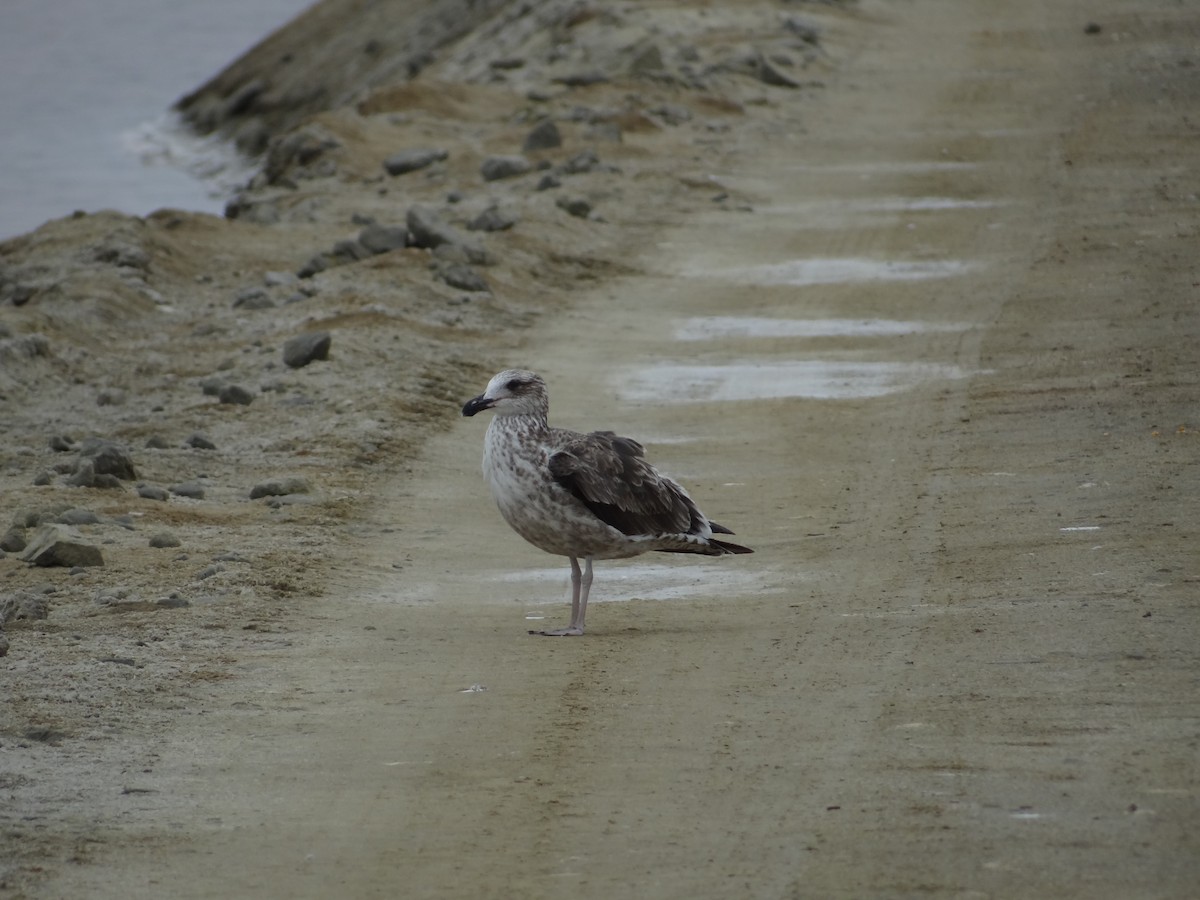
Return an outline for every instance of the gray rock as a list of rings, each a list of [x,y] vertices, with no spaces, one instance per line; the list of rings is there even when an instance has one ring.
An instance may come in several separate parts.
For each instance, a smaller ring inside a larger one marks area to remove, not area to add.
[[[153,435],[146,439],[146,442],[144,446],[148,449],[169,449],[170,445],[166,439],[158,435]]]
[[[30,334],[0,340],[0,362],[25,362],[40,357],[50,357],[50,341],[42,334]]]
[[[211,450],[216,450],[217,447],[207,436],[197,432],[190,436],[184,441],[185,445],[196,449]]]
[[[563,196],[556,199],[556,206],[575,217],[585,219],[591,214],[593,208],[589,201],[583,198],[577,197],[569,197]]]
[[[338,242],[334,245],[329,254],[336,263],[345,264],[359,261],[367,258],[373,254],[357,240],[346,239]]]
[[[169,531],[162,531],[154,534],[149,538],[149,546],[153,548],[172,548],[182,546],[182,541],[173,533]]]
[[[490,232],[506,230],[513,227],[518,221],[516,216],[502,211],[496,207],[490,207],[482,212],[469,222],[467,226],[468,230]]]
[[[600,166],[600,161],[594,150],[588,149],[575,154],[556,169],[559,173],[569,175],[586,173],[592,171]]]
[[[175,592],[167,597],[161,598],[154,601],[156,606],[166,609],[170,609],[185,608],[191,605],[189,601]]]
[[[200,385],[203,394],[207,396],[218,396],[225,383],[223,380],[215,376],[210,376],[201,380]]]
[[[409,208],[406,218],[406,223],[411,236],[413,246],[430,249],[435,249],[444,245],[451,245],[461,248],[467,259],[476,264],[486,264],[490,261],[484,245],[477,239],[466,235],[447,223],[431,209],[420,205]]]
[[[245,388],[235,384],[223,386],[218,395],[219,402],[223,404],[236,405],[248,405],[253,402],[254,396],[250,391]]]
[[[256,484],[250,491],[250,499],[256,499],[268,496],[282,496],[300,493],[307,493],[311,490],[308,483],[303,477],[289,477],[281,479],[271,480]]]
[[[149,267],[150,257],[148,253],[140,247],[125,240],[118,236],[111,236],[93,248],[93,258],[98,262],[106,263],[121,267],[143,270]]]
[[[12,525],[4,534],[0,539],[0,551],[18,553],[26,548],[25,531],[23,527]]]
[[[481,175],[485,181],[493,181],[515,177],[526,174],[533,169],[533,164],[523,156],[515,155],[500,155],[487,157],[483,162],[480,169]]]
[[[301,368],[316,360],[327,360],[331,342],[331,333],[324,331],[307,333],[299,335],[286,341],[283,348],[283,361],[289,368]]]
[[[490,285],[478,272],[468,265],[457,263],[446,263],[439,266],[436,272],[436,277],[448,285],[458,289],[473,292],[491,292]]]
[[[80,487],[93,487],[96,483],[96,475],[92,461],[85,459],[81,459],[77,463],[71,475],[66,479],[66,483],[71,486]]]
[[[142,498],[157,501],[164,502],[169,499],[169,494],[167,490],[158,486],[144,484],[140,484],[137,488],[138,496]]]
[[[637,75],[661,73],[664,69],[664,60],[661,50],[657,44],[649,44],[635,55],[630,64],[630,72]]]
[[[99,391],[96,398],[97,405],[102,406],[108,406],[125,405],[127,398],[127,394],[123,389],[117,388],[107,388]]]
[[[448,151],[442,149],[424,148],[400,151],[386,158],[383,163],[384,168],[391,176],[396,176],[425,168],[434,163],[448,158]]]
[[[538,151],[556,148],[562,146],[562,136],[553,119],[545,118],[538,122],[526,137],[522,147],[524,152]]]
[[[276,305],[265,288],[255,286],[243,289],[237,293],[232,307],[250,310],[274,308]]]
[[[571,87],[583,87],[606,82],[610,79],[606,74],[598,70],[588,70],[564,75],[551,79],[556,83]]]
[[[51,450],[58,452],[63,452],[72,451],[78,449],[77,445],[73,439],[65,435],[56,435],[49,438],[48,444]]]
[[[768,85],[795,89],[801,87],[801,83],[786,73],[770,59],[759,53],[754,64],[754,69],[759,79]]]
[[[32,484],[36,486],[45,486],[53,483],[54,478],[54,474],[46,469],[37,473],[32,480]]]
[[[380,254],[394,250],[403,248],[407,245],[408,228],[400,226],[387,226],[376,224],[370,224],[361,231],[358,237],[358,243],[366,249],[370,254]]]
[[[541,178],[536,186],[536,191],[543,191],[560,187],[562,183],[559,178],[551,174],[546,174]]]
[[[81,525],[99,524],[100,520],[99,516],[94,512],[90,510],[78,507],[72,507],[58,514],[54,519],[57,523],[76,526]]]
[[[136,480],[136,471],[132,460],[125,448],[115,442],[100,438],[87,438],[80,445],[81,459],[90,460],[97,475],[111,475],[122,480]]]
[[[40,567],[79,567],[102,566],[104,562],[100,550],[72,532],[66,526],[57,524],[44,524],[38,528],[21,558]]]
[[[263,277],[263,282],[266,287],[282,287],[292,285],[296,280],[296,276],[292,273],[280,271],[267,271]]]
[[[0,627],[11,621],[22,620],[40,620],[48,618],[49,602],[45,593],[28,590],[22,590],[0,597]]]
[[[297,277],[303,279],[308,279],[330,267],[330,259],[324,254],[317,254],[296,272]]]
[[[205,498],[205,488],[198,482],[193,480],[176,484],[170,487],[170,491],[175,495],[199,500]]]
[[[6,636],[0,631],[0,658],[7,656],[10,646],[10,644]]]

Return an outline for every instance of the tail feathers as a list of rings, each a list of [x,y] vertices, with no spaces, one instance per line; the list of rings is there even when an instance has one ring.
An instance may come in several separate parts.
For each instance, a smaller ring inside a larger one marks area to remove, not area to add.
[[[720,548],[724,553],[731,554],[744,554],[753,553],[753,550],[744,546],[730,542],[717,540],[710,537],[709,544]],[[723,532],[727,534],[733,532]]]

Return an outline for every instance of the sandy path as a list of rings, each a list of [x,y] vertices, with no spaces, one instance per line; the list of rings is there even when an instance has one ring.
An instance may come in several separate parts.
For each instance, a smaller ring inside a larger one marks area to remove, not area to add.
[[[1139,17],[1113,3],[931,2],[875,5],[848,75],[711,174],[754,212],[710,211],[665,232],[638,260],[646,275],[607,282],[528,336],[497,336],[490,357],[537,366],[548,378],[558,424],[613,428],[644,440],[657,462],[690,485],[703,506],[758,551],[752,558],[600,564],[595,589],[596,603],[585,640],[534,640],[526,616],[565,617],[566,568],[507,533],[477,478],[482,423],[470,420],[430,445],[412,480],[385,490],[376,518],[396,531],[364,542],[321,614],[288,639],[310,652],[246,656],[230,707],[181,722],[154,775],[170,792],[146,795],[141,811],[162,830],[59,881],[63,897],[86,885],[90,896],[427,897],[1186,896],[1197,882],[1196,534],[1181,501],[1195,486],[1194,250],[1196,207],[1179,183],[1195,155],[1179,132],[1186,71],[1172,68],[1171,25],[1195,27],[1181,8],[1161,2]],[[685,343],[673,335],[688,320],[718,315],[777,321],[768,337],[729,333],[747,323],[691,323],[717,336]],[[738,401],[701,399],[708,390],[749,394]],[[1105,23],[1101,36],[1083,34],[1089,16]]]

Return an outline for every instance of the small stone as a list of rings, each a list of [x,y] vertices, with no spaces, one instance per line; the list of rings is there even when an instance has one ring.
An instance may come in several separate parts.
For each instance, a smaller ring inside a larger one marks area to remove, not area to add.
[[[263,282],[266,287],[282,287],[292,285],[296,280],[296,276],[292,273],[280,271],[267,271],[263,277]]]
[[[606,82],[609,80],[606,74],[597,70],[592,70],[566,74],[552,79],[555,82],[570,87],[583,87]]]
[[[282,479],[272,480],[261,482],[253,487],[250,492],[250,499],[256,499],[267,496],[282,496],[300,493],[307,493],[311,490],[308,482],[302,477],[289,477]]]
[[[559,173],[569,175],[586,173],[594,170],[599,167],[600,161],[594,150],[588,149],[576,154],[563,163],[558,169]]]
[[[468,265],[457,263],[448,263],[438,267],[436,277],[451,287],[462,290],[473,292],[490,292],[491,288],[487,281],[478,272]]]
[[[218,396],[224,384],[223,380],[214,376],[210,376],[201,380],[200,385],[203,394],[207,396]]]
[[[100,520],[97,514],[90,510],[77,507],[73,507],[62,512],[55,516],[54,521],[61,524],[72,525],[84,525],[99,524]]]
[[[171,486],[170,492],[178,496],[200,500],[205,498],[205,488],[198,481],[187,481]]]
[[[509,213],[503,212],[498,207],[490,207],[482,212],[469,222],[467,226],[468,230],[490,232],[506,230],[511,228],[518,222],[517,217]]]
[[[119,388],[107,388],[98,392],[96,400],[98,406],[109,406],[124,405],[127,399],[127,395],[125,391]]]
[[[164,502],[169,499],[169,494],[167,490],[158,486],[144,484],[140,484],[137,488],[138,496],[142,498],[157,501]]]
[[[72,533],[66,526],[55,524],[45,524],[39,527],[28,547],[22,556],[24,560],[41,567],[79,567],[102,566],[104,562],[100,550],[96,547],[83,541],[80,537]]]
[[[162,531],[156,533],[149,538],[149,546],[153,548],[172,548],[182,546],[182,542],[174,533],[167,531]]]
[[[560,179],[551,174],[545,174],[539,181],[535,189],[538,191],[543,191],[560,187],[562,183]]]
[[[385,226],[377,224],[371,224],[364,228],[358,236],[358,243],[372,254],[379,254],[406,247],[409,232],[405,226]]]
[[[85,459],[81,459],[76,465],[72,474],[66,479],[66,483],[71,486],[78,487],[91,487],[95,486],[96,480],[96,475],[92,461]]]
[[[795,89],[801,87],[800,82],[790,76],[771,60],[763,55],[759,54],[756,60],[755,67],[758,76],[761,81],[768,85]]]
[[[425,148],[400,151],[391,155],[384,160],[383,166],[389,175],[396,176],[421,169],[448,158],[448,150]]]
[[[18,553],[26,548],[26,544],[24,528],[13,525],[0,538],[0,551]]]
[[[527,173],[532,170],[533,166],[531,162],[523,156],[513,155],[501,155],[486,158],[483,162],[480,169],[481,175],[485,181],[492,181],[516,177]]]
[[[211,450],[216,450],[217,447],[207,436],[197,432],[188,437],[183,444],[196,449]]]
[[[231,384],[222,388],[218,396],[219,402],[223,404],[236,405],[249,405],[254,400],[254,395],[248,390],[236,384]]]
[[[14,593],[0,597],[0,627],[11,621],[26,620],[40,620],[48,618],[49,602],[44,592],[40,592],[29,590],[22,590]]]
[[[283,361],[289,368],[301,368],[316,360],[327,360],[331,342],[331,334],[327,331],[304,333],[288,340],[283,346]]]
[[[49,448],[55,452],[66,452],[78,449],[75,441],[68,436],[64,435],[55,435],[50,438],[48,442]]]
[[[561,133],[553,119],[546,118],[538,122],[526,137],[522,148],[524,152],[538,151],[556,148],[562,145]]]
[[[136,471],[131,458],[126,450],[120,444],[101,438],[87,438],[80,445],[81,458],[88,459],[92,462],[96,474],[112,475],[120,479],[132,481],[136,479]]]
[[[0,631],[0,658],[7,656],[10,646],[10,644],[6,636]]]
[[[484,246],[478,238],[467,236],[446,222],[432,210],[427,207],[417,205],[409,209],[406,218],[406,223],[414,246],[429,249],[434,249],[447,244],[459,247],[470,262],[477,264],[487,264],[490,259]]]
[[[176,593],[167,597],[158,599],[154,601],[155,605],[161,608],[170,609],[186,608],[190,606],[190,602]]]
[[[343,264],[355,262],[367,258],[373,253],[356,240],[341,240],[334,245],[329,254],[335,262]]]
[[[148,449],[169,449],[170,445],[166,439],[159,435],[153,435],[146,439],[146,442],[144,446]]]
[[[237,294],[232,307],[251,310],[272,308],[276,305],[265,288],[255,286],[243,289]]]
[[[635,74],[661,73],[664,69],[664,60],[661,50],[657,44],[650,44],[636,54],[630,64],[630,71]]]
[[[585,199],[577,197],[565,197],[559,197],[556,201],[556,205],[574,217],[585,219],[591,214],[593,208],[589,201]]]

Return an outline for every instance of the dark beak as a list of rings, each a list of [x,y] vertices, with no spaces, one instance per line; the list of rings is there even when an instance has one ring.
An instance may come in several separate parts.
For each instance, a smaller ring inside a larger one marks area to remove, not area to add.
[[[465,417],[473,416],[492,407],[495,401],[482,395],[481,395],[467,402],[462,409],[462,415]]]

